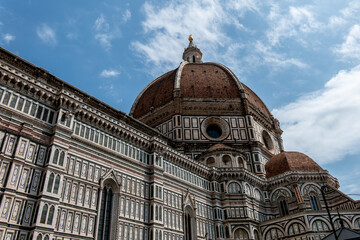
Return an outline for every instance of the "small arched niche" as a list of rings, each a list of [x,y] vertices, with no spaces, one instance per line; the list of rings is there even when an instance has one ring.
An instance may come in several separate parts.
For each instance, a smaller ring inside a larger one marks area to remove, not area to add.
[[[207,157],[206,164],[209,166],[215,166],[215,164],[216,162],[214,157],[209,157],[208,159]]]
[[[224,155],[222,158],[223,167],[231,167],[231,160],[232,160],[230,156],[228,155]]]
[[[273,151],[274,149],[274,145],[271,137],[267,131],[263,130],[262,133],[262,139],[265,146],[269,151]]]

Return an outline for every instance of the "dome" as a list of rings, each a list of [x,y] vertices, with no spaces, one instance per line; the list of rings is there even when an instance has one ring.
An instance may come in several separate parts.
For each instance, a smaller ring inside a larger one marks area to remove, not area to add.
[[[161,108],[174,102],[177,97],[183,100],[197,102],[201,101],[222,103],[223,102],[233,103],[233,108],[238,104],[239,111],[244,111],[244,105],[240,104],[245,98],[251,104],[252,108],[271,120],[271,113],[261,99],[249,88],[238,80],[234,74],[226,67],[217,63],[190,63],[185,61],[177,68],[164,74],[153,81],[139,94],[132,107],[129,114],[135,118],[140,118]],[[229,109],[232,111],[235,109]]]
[[[156,127],[165,122],[175,115],[200,116],[240,116],[251,115],[256,118],[269,128],[274,129],[276,125],[270,112],[261,99],[248,87],[243,83],[241,83],[232,71],[224,65],[218,63],[202,61],[202,53],[192,41],[189,37],[190,42],[188,47],[184,50],[183,57],[183,62],[175,69],[168,72],[157,78],[147,85],[135,100],[131,109],[129,115],[139,120],[152,127]]]
[[[323,170],[316,162],[306,155],[302,153],[298,152],[282,152],[270,158],[270,160],[266,163],[265,167],[266,173],[266,177],[268,178],[282,174],[288,171],[302,171],[317,172]]]

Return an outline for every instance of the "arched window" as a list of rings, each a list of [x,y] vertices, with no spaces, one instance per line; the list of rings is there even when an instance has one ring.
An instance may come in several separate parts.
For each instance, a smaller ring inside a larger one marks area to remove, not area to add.
[[[195,220],[195,213],[193,209],[189,206],[186,206],[185,209],[184,213],[185,215],[185,239],[183,240],[195,240],[196,238],[196,225],[197,227]]]
[[[61,176],[57,175],[55,181],[55,183],[53,191],[54,194],[57,194],[58,192],[60,181],[60,177]]]
[[[49,240],[49,236],[47,234],[44,239],[45,240]]]
[[[224,155],[222,158],[222,159],[224,166],[229,166],[227,167],[231,166],[231,157],[228,155]]]
[[[65,154],[64,152],[61,152],[59,161],[59,165],[62,166],[63,166],[64,162]]]
[[[262,195],[258,189],[255,189],[254,192],[254,198],[259,201],[262,201],[263,199]]]
[[[162,208],[163,207],[159,206],[159,215],[158,213],[159,217],[159,221],[162,221]]]
[[[346,228],[350,228],[350,227],[347,222],[341,219],[337,219],[334,221],[334,225],[335,229],[338,229],[342,227],[342,225]]]
[[[98,240],[110,240],[110,230],[112,207],[113,193],[111,188],[107,189],[108,188],[104,188],[102,194],[99,223],[98,232]]]
[[[313,210],[316,211],[320,210],[320,207],[318,199],[316,195],[317,194],[311,193],[309,196],[310,202]]]
[[[39,234],[36,239],[37,240],[42,240],[42,234]]]
[[[59,150],[57,149],[56,148],[53,158],[53,163],[56,164],[57,164],[59,154]]]
[[[53,206],[51,206],[48,217],[47,222],[47,224],[52,225],[54,215],[55,207]]]
[[[320,220],[315,220],[312,224],[312,230],[317,232],[322,231],[329,231],[329,227],[328,226],[324,221],[319,219]]]
[[[284,236],[284,235],[280,229],[276,228],[273,228],[268,231],[267,232],[265,236],[265,240],[268,240],[279,239]]]
[[[228,193],[241,193],[241,188],[239,183],[236,182],[232,182],[228,184]]]
[[[249,236],[247,232],[243,229],[237,229],[234,234],[234,239],[237,240],[245,240],[249,239]]]
[[[279,201],[278,205],[279,211],[279,213],[281,217],[284,216],[288,215],[289,213],[288,207],[287,203],[285,199],[281,198]]]
[[[193,61],[195,64],[196,60],[196,59],[194,55],[193,56]]]
[[[354,228],[356,229],[360,229],[360,218],[357,218],[354,222]]]
[[[260,240],[259,234],[257,230],[254,230],[254,234],[255,240]]]
[[[159,230],[159,240],[162,240],[162,232],[163,231]]]
[[[45,223],[46,219],[48,210],[48,206],[46,203],[43,207],[43,209],[41,215],[40,223],[46,224]]]
[[[305,233],[305,229],[303,225],[299,223],[294,223],[290,225],[288,229],[288,234],[289,236],[298,234],[303,233]]]
[[[49,177],[47,188],[47,192],[52,192],[52,190],[54,179],[54,175],[52,172]]]
[[[155,211],[155,220],[158,220],[158,207],[156,204]]]

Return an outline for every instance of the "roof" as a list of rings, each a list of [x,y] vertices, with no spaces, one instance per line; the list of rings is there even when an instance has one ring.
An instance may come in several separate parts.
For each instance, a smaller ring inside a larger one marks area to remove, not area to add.
[[[360,233],[357,231],[350,229],[343,227],[345,228],[341,228],[337,230],[336,229],[336,234],[338,238],[336,239],[340,240],[360,240]],[[334,233],[332,233],[330,234],[321,240],[335,240],[336,238],[335,239]]]
[[[302,171],[317,172],[323,170],[316,162],[306,155],[302,153],[298,152],[282,152],[270,158],[270,160],[265,164],[266,176],[268,178],[273,177],[284,173],[290,171]]]
[[[240,93],[245,92],[245,96],[251,105],[265,116],[271,119],[271,113],[261,99],[249,88],[238,80],[236,76],[226,67],[218,63],[189,63],[185,61],[181,63],[179,67],[159,77],[147,85],[134,102],[130,112],[130,115],[136,118],[140,118],[145,115],[153,111],[174,101],[176,91],[179,91],[178,96],[183,99],[201,99],[207,102],[231,99],[235,99],[240,102],[242,97]]]

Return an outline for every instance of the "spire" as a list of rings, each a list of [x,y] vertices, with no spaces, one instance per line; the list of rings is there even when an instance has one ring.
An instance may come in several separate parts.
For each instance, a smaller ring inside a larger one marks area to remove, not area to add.
[[[184,50],[183,55],[183,60],[192,63],[202,63],[202,53],[198,47],[193,43],[193,36],[191,35],[189,35],[188,41],[189,39],[189,44],[187,48]]]

